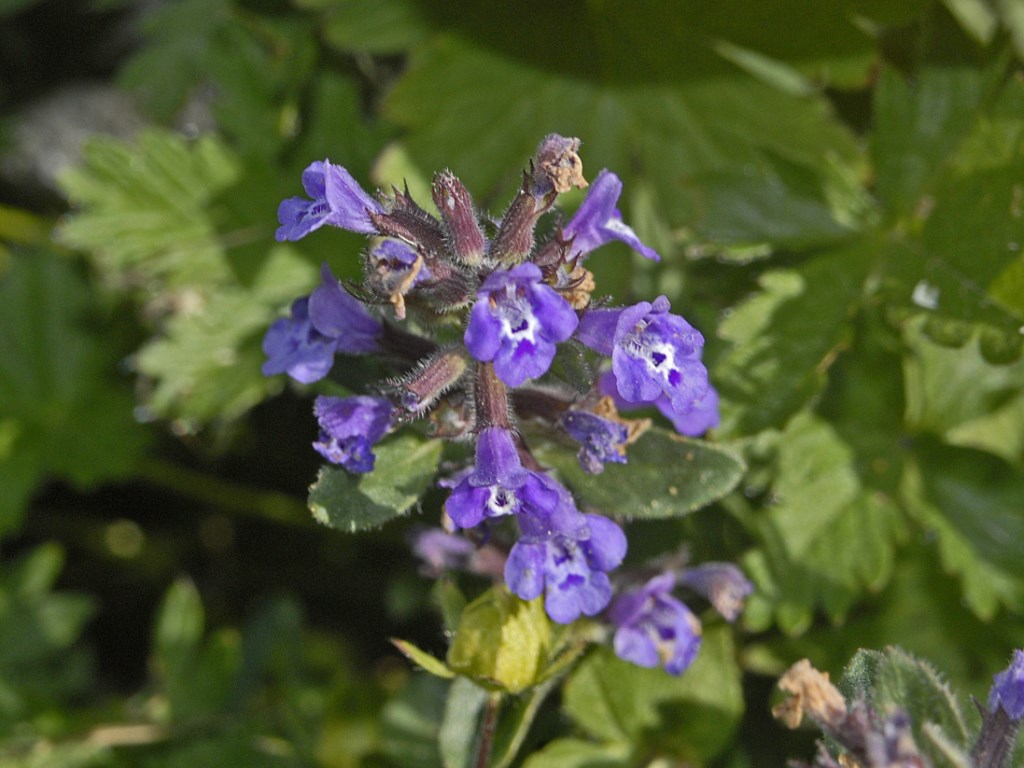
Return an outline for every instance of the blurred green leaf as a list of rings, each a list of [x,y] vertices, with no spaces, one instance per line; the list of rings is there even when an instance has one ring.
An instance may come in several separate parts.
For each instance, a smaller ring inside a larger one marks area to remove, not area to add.
[[[438,739],[438,746],[444,768],[475,768],[481,717],[492,695],[464,677],[458,677],[451,684],[445,706],[443,719]]]
[[[66,245],[88,251],[105,278],[117,284],[134,286],[145,295],[151,295],[154,287],[149,281],[177,290],[191,286],[212,286],[224,282],[228,275],[223,248],[216,234],[209,207],[211,199],[235,180],[240,173],[237,158],[219,139],[208,135],[191,142],[171,133],[152,130],[143,133],[134,145],[110,138],[95,138],[85,146],[83,164],[62,176],[62,188],[78,211],[63,221],[57,236]]]
[[[442,768],[438,748],[438,735],[448,684],[429,675],[416,675],[410,677],[405,687],[385,705],[381,713],[382,745],[385,755],[397,765],[413,768]]]
[[[852,163],[858,154],[849,134],[832,118],[824,101],[785,94],[713,58],[680,59],[671,47],[673,78],[660,83],[655,75],[630,87],[616,79],[652,50],[651,44],[623,46],[620,31],[603,30],[617,40],[610,56],[595,55],[583,32],[560,40],[559,55],[571,55],[576,45],[587,49],[574,61],[582,76],[559,75],[449,35],[422,49],[388,98],[385,114],[410,130],[406,143],[417,164],[430,169],[450,166],[486,204],[501,205],[518,178],[511,170],[524,166],[542,135],[552,130],[584,138],[590,176],[604,165],[623,175],[628,185],[641,173],[652,179],[659,211],[673,225],[686,227],[700,238],[734,242],[816,242],[833,240],[849,231],[835,220],[825,194],[829,162]],[[679,30],[679,10],[673,7],[662,29]],[[651,23],[658,14],[632,14],[622,23]],[[581,30],[575,17],[569,26],[560,23],[552,28]],[[661,34],[661,47],[654,56],[669,53],[668,43]],[[566,13],[547,5],[546,15]],[[700,48],[689,44],[685,49],[696,55]]]
[[[1019,613],[1024,606],[1024,570],[1016,544],[1024,534],[1024,513],[1020,501],[1024,496],[1024,472],[1009,467],[1000,459],[982,451],[952,447],[921,437],[915,451],[915,462],[906,468],[903,491],[907,508],[924,527],[937,535],[939,551],[946,571],[960,575],[965,603],[982,619],[991,619],[1002,604]]]
[[[313,9],[322,9],[324,13],[323,34],[327,43],[341,51],[377,54],[400,54],[422,40],[428,33],[429,29],[415,0],[348,0],[342,3],[335,0],[297,0],[298,6]]]
[[[89,287],[66,259],[46,250],[14,253],[12,267],[0,279],[0,395],[0,531],[9,531],[18,525],[25,504],[34,487],[49,476],[59,476],[87,486],[128,473],[136,462],[146,441],[146,433],[134,422],[132,397],[125,382],[119,382],[115,372],[117,348],[100,324],[102,318],[89,293]]]
[[[828,369],[850,336],[852,317],[862,296],[864,281],[871,266],[874,251],[868,243],[862,243],[815,259],[794,270],[766,272],[759,280],[762,291],[735,308],[719,327],[719,335],[731,344],[731,348],[714,368],[715,380],[724,399],[722,430],[726,433],[750,434],[770,427],[780,427],[822,389]]]
[[[628,745],[605,743],[600,744],[571,738],[563,738],[554,740],[530,756],[524,764],[524,768],[626,768],[634,764],[630,759]]]
[[[1024,238],[1024,190],[1019,179],[1024,159],[1024,83],[1006,75],[1006,56],[986,67],[960,62],[927,64],[916,74],[914,86],[894,71],[884,74],[878,90],[879,125],[874,134],[879,193],[884,203],[905,218],[882,252],[885,270],[878,291],[890,304],[890,315],[899,322],[918,316],[927,317],[926,332],[940,343],[959,347],[980,328],[985,355],[994,362],[1010,362],[1020,357],[1024,344],[1019,330],[1024,319],[1024,259],[1020,251]]]
[[[280,386],[282,381],[262,376],[261,366],[265,359],[261,346],[263,335],[282,307],[309,290],[315,279],[315,270],[286,247],[275,247],[261,265],[250,288],[228,284],[202,298],[196,297],[200,304],[192,311],[179,312],[166,323],[164,335],[153,339],[139,351],[136,361],[138,371],[154,380],[146,404],[160,415],[184,418],[188,425],[235,418]]]
[[[694,664],[681,676],[668,675],[661,669],[644,669],[618,659],[609,648],[603,647],[587,657],[565,685],[564,709],[577,724],[593,737],[614,744],[632,745],[641,754],[660,754],[700,764],[708,761],[730,744],[744,709],[739,670],[735,662],[731,630],[725,626],[706,627],[701,649]]]
[[[604,472],[596,476],[584,473],[574,454],[553,446],[538,446],[536,454],[543,463],[556,468],[582,504],[595,507],[607,514],[628,519],[659,519],[683,516],[717,500],[734,488],[744,471],[744,466],[739,457],[728,448],[705,441],[681,437],[660,428],[651,428],[635,443],[628,447],[628,464],[606,464]]]
[[[51,718],[66,705],[66,699],[84,691],[90,683],[90,666],[87,659],[75,645],[95,608],[94,601],[85,595],[53,591],[54,584],[63,566],[64,556],[57,545],[39,546],[15,561],[5,562],[0,573],[0,725],[5,733],[16,723],[27,722],[49,710]]]
[[[442,449],[440,441],[427,439],[408,433],[392,437],[374,448],[376,459],[374,472],[363,475],[354,475],[340,468],[325,465],[321,470],[317,481],[310,490],[309,505],[315,519],[322,524],[344,531],[353,532],[375,528],[390,520],[404,515],[417,502],[430,486],[436,472]]]

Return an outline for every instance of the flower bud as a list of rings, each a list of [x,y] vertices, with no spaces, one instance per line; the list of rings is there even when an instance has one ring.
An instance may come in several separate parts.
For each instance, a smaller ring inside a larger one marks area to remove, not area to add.
[[[468,361],[464,354],[457,350],[447,350],[439,353],[428,359],[398,387],[400,404],[410,413],[419,414],[425,411],[462,378],[468,367]]]
[[[463,610],[455,637],[447,656],[448,664],[452,670],[487,686],[518,693],[537,683],[545,669],[552,644],[550,628],[541,600],[522,601],[503,588],[495,587],[477,598]]]
[[[481,264],[486,248],[486,242],[484,234],[480,227],[470,195],[457,177],[449,171],[445,171],[435,176],[432,187],[432,195],[447,230],[449,245],[455,258],[467,265],[474,266]]]
[[[490,250],[490,254],[498,263],[515,264],[521,262],[532,250],[534,242],[534,230],[539,213],[537,203],[528,188],[530,182],[526,178],[521,189],[511,203],[502,220]]]

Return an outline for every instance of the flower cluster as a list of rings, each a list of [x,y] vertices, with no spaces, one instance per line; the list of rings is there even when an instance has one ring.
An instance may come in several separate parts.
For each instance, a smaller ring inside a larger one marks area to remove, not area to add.
[[[325,265],[320,286],[270,327],[264,340],[265,375],[284,373],[305,384],[330,374],[339,355],[373,355],[395,374],[360,396],[317,398],[315,412],[321,432],[314,446],[326,459],[356,474],[374,469],[373,445],[393,429],[419,418],[428,421],[433,437],[473,442],[474,463],[440,483],[451,491],[445,506],[448,531],[471,529],[477,542],[497,531],[512,531],[502,572],[508,589],[526,601],[543,596],[548,616],[562,624],[606,610],[614,594],[609,573],[622,563],[628,545],[621,527],[609,517],[581,512],[569,491],[535,459],[518,425],[525,420],[545,424],[579,444],[578,458],[584,471],[599,474],[607,463],[626,463],[628,446],[650,422],[622,419],[617,410],[655,404],[684,434],[698,434],[717,424],[717,399],[701,359],[704,338],[663,297],[617,308],[592,300],[593,276],[583,265],[588,254],[611,241],[621,241],[646,258],[659,258],[623,221],[617,205],[623,184],[613,172],[602,170],[589,186],[584,178],[576,140],[550,134],[541,143],[509,207],[499,219],[484,216],[454,173],[436,173],[431,187],[436,216],[403,191],[374,195],[365,192],[345,169],[326,160],[312,163],[301,177],[308,198],[295,197],[280,203],[278,241],[296,241],[326,225],[370,236],[363,258],[363,283],[343,286]],[[699,626],[690,611],[668,594],[675,581],[657,578],[634,597],[622,596],[611,610],[619,654],[644,665],[661,658],[676,673],[688,666],[699,644]],[[610,358],[610,369],[584,394],[555,377],[551,366],[563,344]],[[465,560],[468,550],[447,535],[421,538],[432,569]],[[590,186],[585,198],[573,217],[538,227],[561,193]]]

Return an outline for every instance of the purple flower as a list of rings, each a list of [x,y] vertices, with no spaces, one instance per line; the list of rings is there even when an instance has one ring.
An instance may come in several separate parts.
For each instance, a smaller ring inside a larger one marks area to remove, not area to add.
[[[606,462],[626,463],[625,446],[629,437],[629,429],[625,423],[606,418],[586,410],[571,409],[566,411],[561,418],[561,423],[571,437],[581,445],[577,456],[581,466],[586,473],[595,474],[602,473]]]
[[[356,396],[343,398],[324,396],[318,396],[315,402],[314,411],[321,429],[319,440],[312,445],[323,457],[353,473],[365,473],[373,470],[375,457],[371,448],[390,429],[393,407],[389,401],[381,398],[366,396]]]
[[[367,209],[380,213],[384,212],[383,207],[362,189],[344,167],[334,165],[326,160],[314,162],[305,169],[302,175],[302,183],[311,200],[295,197],[282,201],[278,209],[278,217],[280,224],[275,236],[278,241],[295,241],[326,224],[365,234],[377,233],[367,214]]]
[[[642,255],[656,261],[661,259],[655,251],[641,242],[633,229],[623,223],[621,213],[616,206],[622,191],[622,183],[618,176],[606,169],[601,171],[590,186],[586,197],[577,212],[563,229],[563,238],[572,240],[572,251],[584,255],[613,240],[620,240]]]
[[[664,416],[670,420],[678,433],[687,436],[696,437],[715,427],[720,423],[719,396],[716,389],[709,383],[707,391],[703,398],[696,402],[688,413],[680,414],[673,410],[671,401],[663,392],[652,403]],[[613,397],[617,410],[624,411],[645,407],[649,403],[631,403],[623,399],[619,394],[614,372],[608,371],[600,377],[598,386],[601,393]]]
[[[1000,706],[1011,720],[1017,722],[1024,718],[1024,651],[1018,649],[1014,651],[1011,663],[1007,669],[995,675],[989,698],[989,709],[995,713]]]
[[[526,470],[522,466],[511,434],[506,428],[490,427],[481,432],[477,440],[475,468],[456,481],[444,508],[454,524],[462,529],[474,527],[486,518],[520,515],[524,536],[538,538],[548,536],[552,528],[576,534],[587,528],[567,489],[545,474]]]
[[[587,530],[566,534],[555,529],[545,538],[524,535],[513,547],[505,567],[505,580],[510,590],[524,600],[531,600],[545,593],[545,609],[553,620],[560,623],[572,622],[581,615],[596,616],[608,603],[613,592],[606,572],[619,565],[625,555],[627,545],[624,533],[614,522],[600,515],[582,515]],[[545,527],[542,521],[534,521],[537,530]]]
[[[675,414],[687,414],[705,395],[709,386],[707,371],[700,359],[704,339],[684,318],[667,312],[670,306],[666,296],[660,296],[652,303],[644,302],[622,309],[598,309],[588,311],[581,320],[577,335],[580,341],[601,353],[611,356],[618,394],[629,403],[653,402],[663,395],[667,397]]]
[[[382,329],[381,324],[369,315],[360,303],[343,289],[325,263],[322,268],[322,284],[309,296],[297,300],[292,304],[290,317],[276,320],[268,329],[263,340],[263,350],[268,358],[262,367],[263,374],[268,376],[286,372],[295,379],[306,384],[322,379],[330,370],[336,353],[360,354],[375,351],[377,347],[376,340]]]
[[[466,346],[475,359],[485,362],[492,361],[498,377],[508,386],[518,386],[528,379],[539,377],[547,371],[555,354],[556,344],[569,338],[577,327],[578,319],[570,305],[557,291],[543,283],[540,269],[534,264],[526,263],[509,270],[497,270],[487,277],[477,293],[478,299],[473,307],[465,336]]]
[[[328,266],[324,264],[321,269],[322,283],[311,295],[309,301],[309,315],[315,329],[325,336],[334,339],[337,352],[349,354],[362,354],[378,351],[377,339],[382,331],[382,324],[371,316],[360,302],[346,291],[335,277]]]
[[[616,655],[625,660],[646,668],[663,665],[669,674],[678,675],[688,668],[695,658],[700,646],[701,628],[698,620],[686,606],[670,594],[676,582],[672,573],[664,573],[648,581],[641,589],[624,593],[618,597],[609,610],[608,617],[617,627],[613,643]]]
[[[682,574],[682,584],[708,599],[716,611],[728,621],[733,623],[743,609],[745,599],[753,592],[754,587],[737,566],[731,563],[712,562],[686,569]]]
[[[263,339],[262,348],[268,359],[262,365],[262,374],[269,376],[286,372],[299,382],[308,384],[324,377],[332,367],[336,348],[336,340],[325,336],[317,331],[310,320],[308,311],[309,297],[303,297],[293,302],[290,317],[277,319],[268,329]]]
[[[517,492],[526,484],[529,474],[522,466],[511,433],[506,429],[499,427],[489,427],[481,432],[477,440],[475,468],[457,483],[445,505],[446,511],[457,527],[472,528],[484,519],[518,513],[522,503]]]

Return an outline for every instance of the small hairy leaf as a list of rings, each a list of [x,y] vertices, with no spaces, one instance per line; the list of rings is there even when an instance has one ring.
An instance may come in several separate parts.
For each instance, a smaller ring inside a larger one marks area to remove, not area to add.
[[[583,473],[574,454],[559,448],[547,447],[536,451],[542,463],[556,467],[581,504],[594,506],[607,514],[632,519],[660,519],[683,516],[711,503],[725,495],[736,486],[745,468],[740,458],[729,449],[709,442],[682,437],[658,428],[652,428],[628,449],[628,464],[607,464],[603,473],[596,476]]]
[[[374,448],[376,459],[374,471],[364,475],[352,474],[343,469],[325,465],[321,470],[317,481],[310,490],[309,507],[318,522],[340,530],[353,532],[375,528],[392,519],[405,515],[431,485],[440,459],[442,446],[440,441],[426,439],[409,433],[397,435]]]

